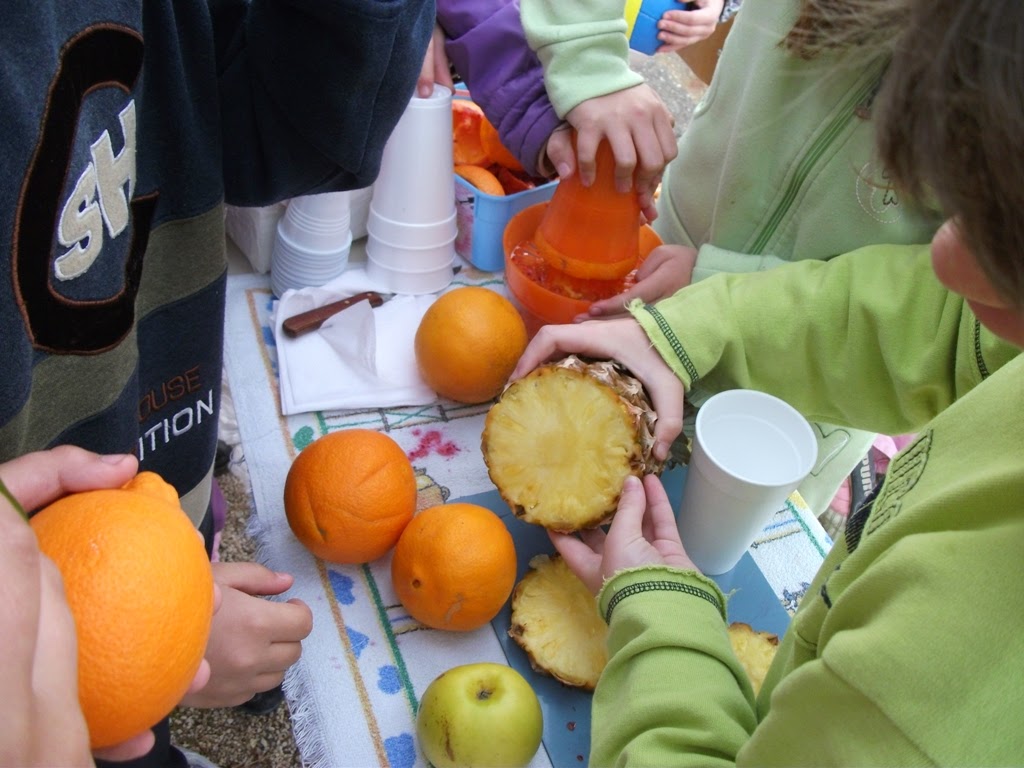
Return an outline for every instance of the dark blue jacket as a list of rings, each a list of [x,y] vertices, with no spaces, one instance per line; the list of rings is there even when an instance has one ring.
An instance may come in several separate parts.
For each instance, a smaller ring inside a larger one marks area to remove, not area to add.
[[[158,471],[177,487],[194,518],[205,509],[215,448],[220,392],[225,282],[223,204],[260,205],[310,192],[365,187],[376,178],[384,143],[411,97],[434,20],[433,0],[99,0],[47,3],[34,0],[5,0],[0,16],[0,115],[0,237],[0,460],[61,443],[75,443],[100,452],[137,452],[144,468]]]

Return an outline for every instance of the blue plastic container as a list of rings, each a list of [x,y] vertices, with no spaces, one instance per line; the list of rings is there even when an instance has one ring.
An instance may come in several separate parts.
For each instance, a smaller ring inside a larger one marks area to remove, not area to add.
[[[657,38],[658,31],[657,24],[666,11],[673,10],[694,10],[698,7],[692,2],[680,2],[676,0],[627,0],[625,8],[625,16],[627,23],[627,33],[630,49],[652,56],[662,44]]]
[[[547,201],[552,197],[558,182],[553,181],[531,189],[505,196],[496,196],[481,191],[463,178],[455,176],[455,191],[458,232],[455,243],[456,253],[479,269],[486,271],[502,271],[504,267],[504,254],[502,239],[506,225],[515,214],[534,204]]]

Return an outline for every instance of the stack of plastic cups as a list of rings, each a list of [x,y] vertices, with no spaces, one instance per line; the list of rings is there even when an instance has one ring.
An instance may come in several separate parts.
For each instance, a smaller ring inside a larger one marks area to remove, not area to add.
[[[367,223],[367,274],[385,290],[393,293],[422,294],[438,292],[450,284],[453,277],[454,243],[457,234],[452,146],[451,91],[436,85],[430,98],[413,97],[385,147],[380,172],[375,183]]]
[[[278,224],[271,260],[271,285],[274,295],[281,296],[286,290],[323,285],[341,274],[348,262],[352,239],[350,227],[349,191],[302,196],[292,199]]]

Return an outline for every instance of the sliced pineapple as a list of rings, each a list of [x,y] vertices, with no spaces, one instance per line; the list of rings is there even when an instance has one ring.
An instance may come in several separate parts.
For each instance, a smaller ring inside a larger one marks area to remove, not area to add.
[[[777,635],[767,632],[754,630],[749,624],[734,621],[728,628],[729,639],[736,655],[751,681],[755,695],[759,692],[765,677],[775,655],[779,643]]]
[[[510,635],[526,652],[534,669],[539,672],[549,674],[567,685],[593,690],[607,661],[606,640],[608,629],[598,612],[594,597],[559,556],[536,555],[530,562],[531,569],[515,588],[512,599]]]
[[[640,382],[613,362],[585,362],[574,355],[543,366],[509,386],[488,412],[482,438],[482,452],[490,478],[515,514],[528,522],[565,533],[598,526],[614,515],[626,476],[660,472],[663,464],[653,458],[653,428],[656,416]]]
[[[532,666],[537,672],[550,675],[567,685],[593,691],[607,662],[607,626],[597,611],[594,597],[559,555],[536,555],[530,561],[530,570],[516,586],[512,598],[510,637],[526,652]],[[734,622],[728,626],[728,636],[733,650],[750,679],[755,695],[759,692],[778,647],[778,635],[753,629],[748,623]]]

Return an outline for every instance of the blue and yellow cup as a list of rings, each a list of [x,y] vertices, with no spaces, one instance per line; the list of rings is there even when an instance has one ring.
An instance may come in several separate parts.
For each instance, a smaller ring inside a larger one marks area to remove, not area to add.
[[[644,54],[653,55],[662,43],[657,39],[658,32],[657,24],[667,10],[695,10],[698,6],[693,2],[681,2],[677,0],[626,0],[624,15],[627,23],[627,36],[630,48]]]

